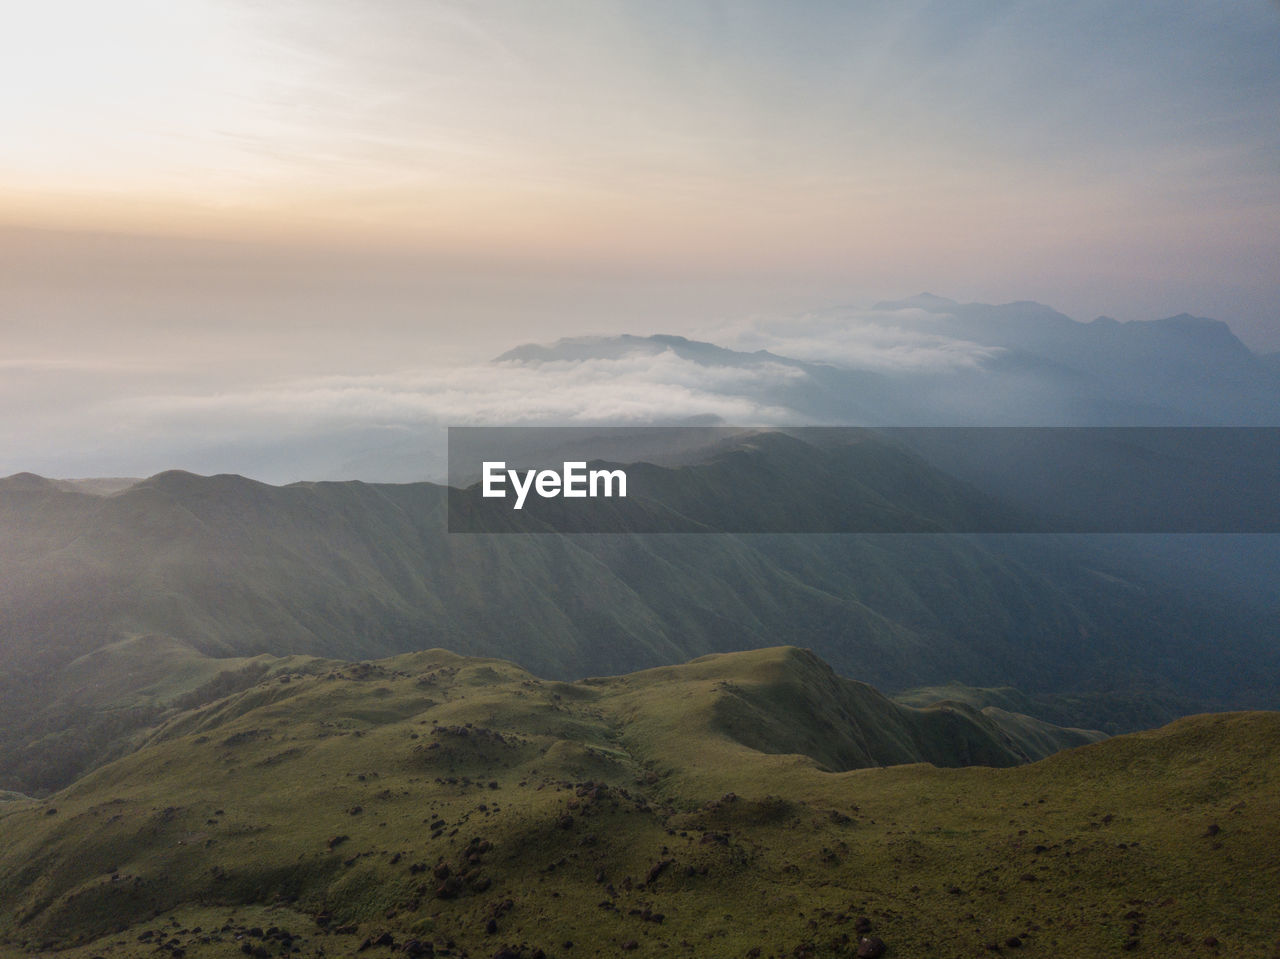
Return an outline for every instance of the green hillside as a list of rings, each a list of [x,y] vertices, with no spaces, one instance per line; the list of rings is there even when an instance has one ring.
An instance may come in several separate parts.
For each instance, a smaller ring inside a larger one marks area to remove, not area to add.
[[[508,663],[431,651],[364,663],[310,663],[168,721],[145,746],[46,799],[0,805],[0,954],[51,953],[80,957],[265,955],[644,956],[852,956],[863,937],[879,937],[890,956],[966,956],[1018,948],[1027,955],[1272,956],[1280,911],[1280,851],[1270,839],[1280,806],[1280,713],[1193,716],[1160,730],[1091,743],[1025,766],[944,768],[917,760],[1014,759],[1002,717],[952,705],[919,710],[893,704],[862,684],[840,679],[808,652],[781,648],[722,656],[621,676],[568,683],[542,680]],[[1057,746],[1097,737],[1061,730]]]

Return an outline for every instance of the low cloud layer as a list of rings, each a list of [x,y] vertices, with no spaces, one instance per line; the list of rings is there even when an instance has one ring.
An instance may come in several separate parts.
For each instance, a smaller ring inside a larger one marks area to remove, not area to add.
[[[232,418],[268,417],[284,423],[297,420],[339,427],[376,421],[389,424],[532,425],[573,425],[645,423],[696,416],[785,418],[787,410],[757,403],[749,397],[777,384],[802,378],[803,371],[775,363],[748,369],[704,367],[666,352],[653,356],[635,353],[620,358],[534,364],[506,361],[450,368],[409,370],[362,376],[310,377],[236,393],[193,396],[138,397],[112,404],[125,418],[217,423]]]
[[[1002,351],[948,334],[947,325],[956,321],[953,316],[916,309],[894,310],[864,310],[840,308],[807,313],[796,317],[760,317],[706,329],[707,338],[732,349],[747,351],[763,350],[801,360],[834,364],[850,368],[895,372],[926,372],[975,367]]]
[[[307,376],[229,389],[182,389],[172,382],[141,392],[126,370],[97,369],[92,389],[66,390],[65,370],[26,370],[28,399],[41,408],[38,432],[19,430],[17,419],[7,416],[0,474],[28,470],[54,475],[143,475],[175,466],[201,472],[241,472],[272,482],[319,478],[406,479],[440,477],[444,427],[452,425],[633,425],[698,421],[770,425],[797,421],[795,410],[759,399],[806,377],[804,370],[780,363],[759,363],[748,368],[703,366],[667,351],[654,355],[638,351],[620,357],[531,364],[509,361],[353,375]]]

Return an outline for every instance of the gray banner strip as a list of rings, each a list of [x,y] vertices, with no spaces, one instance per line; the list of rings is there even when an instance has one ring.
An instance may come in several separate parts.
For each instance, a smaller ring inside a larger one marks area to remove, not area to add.
[[[1280,532],[1280,429],[1216,427],[1166,428],[974,428],[504,427],[455,427],[449,429],[448,529],[457,533],[709,533],[1265,533]]]

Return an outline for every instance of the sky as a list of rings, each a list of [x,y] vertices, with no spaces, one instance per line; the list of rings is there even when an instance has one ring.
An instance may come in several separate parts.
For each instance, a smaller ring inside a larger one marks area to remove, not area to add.
[[[1041,300],[1082,321],[1103,313],[1128,322],[1185,312],[1223,319],[1254,350],[1280,351],[1280,5],[1276,0],[1112,2],[827,2],[648,0],[271,0],[49,0],[8,6],[0,43],[0,422],[9,446],[56,420],[58,444],[82,443],[71,421],[103,423],[143,397],[189,404],[277,389],[282,380],[461,369],[518,343],[586,333],[681,333],[932,291],[962,301]],[[24,441],[31,468],[69,464]]]

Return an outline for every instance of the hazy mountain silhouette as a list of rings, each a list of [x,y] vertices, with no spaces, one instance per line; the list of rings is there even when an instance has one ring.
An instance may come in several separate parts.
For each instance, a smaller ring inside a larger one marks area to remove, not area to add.
[[[926,293],[915,297],[875,304],[880,312],[921,311],[943,317],[930,331],[991,349],[972,364],[943,368],[868,369],[832,362],[803,361],[765,351],[747,353],[673,336],[578,337],[545,346],[525,345],[500,355],[499,361],[525,364],[570,363],[667,353],[703,366],[753,370],[772,364],[798,374],[779,382],[765,381],[745,387],[753,400],[794,412],[797,423],[856,425],[951,425],[1132,426],[1280,425],[1280,371],[1275,360],[1252,354],[1222,322],[1183,314],[1162,320],[1121,323],[1106,317],[1082,324],[1040,303],[963,304]]]

